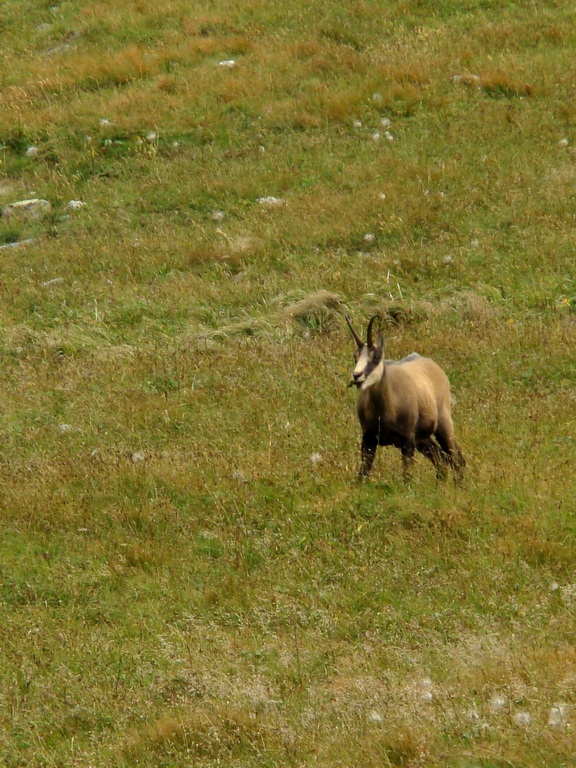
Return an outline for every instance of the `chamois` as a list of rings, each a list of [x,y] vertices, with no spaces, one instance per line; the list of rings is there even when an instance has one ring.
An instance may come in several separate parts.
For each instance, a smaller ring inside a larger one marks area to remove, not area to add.
[[[384,360],[384,338],[380,331],[374,344],[372,330],[374,321],[380,316],[375,314],[368,323],[366,344],[353,327],[348,315],[346,319],[357,346],[355,354],[356,365],[349,386],[355,386],[359,390],[358,415],[362,430],[360,478],[367,477],[372,467],[377,446],[393,445],[401,450],[405,480],[409,480],[416,448],[433,463],[438,478],[445,478],[448,465],[452,468],[457,480],[461,479],[465,461],[455,439],[451,410],[450,384],[444,371],[432,360],[414,353],[398,361]]]

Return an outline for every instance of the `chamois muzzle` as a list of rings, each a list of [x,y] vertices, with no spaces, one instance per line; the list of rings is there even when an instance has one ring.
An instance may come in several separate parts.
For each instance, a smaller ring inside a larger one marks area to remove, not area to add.
[[[359,377],[363,375],[359,373],[353,373],[352,378],[347,386],[349,388],[354,386],[358,389],[360,389],[364,379]]]

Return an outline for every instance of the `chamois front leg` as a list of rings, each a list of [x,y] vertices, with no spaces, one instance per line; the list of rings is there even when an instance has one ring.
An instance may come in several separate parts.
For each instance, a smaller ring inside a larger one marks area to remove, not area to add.
[[[403,468],[403,475],[406,483],[410,482],[412,474],[412,469],[414,462],[414,456],[416,445],[414,438],[406,438],[405,442],[402,444],[401,448]]]
[[[362,437],[361,452],[361,464],[358,477],[360,479],[367,478],[371,470],[374,460],[378,443],[377,436],[369,432],[365,432]]]

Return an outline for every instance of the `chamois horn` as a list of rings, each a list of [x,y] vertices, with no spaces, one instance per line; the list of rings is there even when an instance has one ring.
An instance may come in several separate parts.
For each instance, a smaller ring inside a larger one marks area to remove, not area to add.
[[[381,316],[378,314],[374,314],[369,321],[367,329],[367,343],[368,347],[373,347],[372,331],[372,327],[375,320]]]
[[[364,346],[364,342],[363,342],[358,334],[353,327],[349,316],[347,315],[346,314],[345,318],[358,347],[360,350]]]

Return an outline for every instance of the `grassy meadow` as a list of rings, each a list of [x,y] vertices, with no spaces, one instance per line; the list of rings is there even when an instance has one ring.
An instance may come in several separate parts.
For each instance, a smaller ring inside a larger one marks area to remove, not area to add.
[[[0,425],[0,764],[9,768],[181,768],[185,766],[379,768],[570,768],[576,764],[576,31],[573,0],[284,0],[168,0],[3,0],[0,18],[0,207],[29,198],[46,199],[52,208],[44,218],[0,217]],[[411,485],[403,484],[399,451],[380,450],[370,483],[356,484],[360,440],[355,391],[346,388],[354,360],[344,312],[362,329],[371,313],[382,312],[390,358],[416,350],[440,362],[453,384],[455,428],[468,463],[465,484],[437,483],[431,466],[419,456]]]

